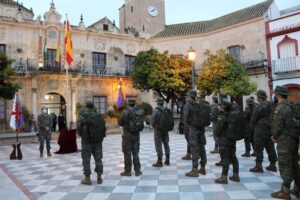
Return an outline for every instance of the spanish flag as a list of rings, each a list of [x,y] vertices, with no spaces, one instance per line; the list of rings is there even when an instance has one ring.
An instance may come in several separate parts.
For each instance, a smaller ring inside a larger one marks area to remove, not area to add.
[[[60,35],[59,33],[58,42],[56,53],[56,62],[60,64],[61,62],[61,55],[60,40]]]
[[[73,55],[72,42],[71,38],[70,25],[68,20],[66,20],[66,24],[65,37],[65,58],[68,65],[70,65],[73,61]]]

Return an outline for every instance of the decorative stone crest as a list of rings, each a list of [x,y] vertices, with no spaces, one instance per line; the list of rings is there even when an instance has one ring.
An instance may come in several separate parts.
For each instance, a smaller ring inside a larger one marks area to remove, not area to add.
[[[47,24],[59,24],[62,17],[56,10],[54,2],[52,1],[50,5],[50,10],[44,14],[44,23]]]

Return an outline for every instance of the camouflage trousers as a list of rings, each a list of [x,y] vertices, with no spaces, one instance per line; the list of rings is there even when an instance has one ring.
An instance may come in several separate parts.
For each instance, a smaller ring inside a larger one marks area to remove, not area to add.
[[[277,162],[277,155],[275,149],[274,143],[271,138],[270,131],[270,129],[260,128],[255,128],[254,133],[254,142],[255,148],[254,148],[256,155],[256,162],[258,163],[262,163],[264,158],[263,153],[263,152],[265,148],[268,155],[268,158],[270,162]]]
[[[233,173],[239,173],[239,164],[238,160],[236,156],[236,142],[234,141],[228,141],[227,144],[220,144],[219,149],[222,162],[223,166],[222,171],[222,175],[227,176],[228,176],[229,166],[232,162],[233,168]]]
[[[213,125],[213,136],[215,143],[215,148],[218,148],[219,144],[218,146],[218,137],[216,136],[216,132],[215,128],[216,124],[214,122]]]
[[[46,133],[48,134],[39,134],[39,140],[40,144],[39,148],[40,152],[43,152],[44,148],[44,144],[46,140],[46,147],[47,151],[50,151],[51,147],[50,145],[51,137],[51,133]]]
[[[250,152],[251,150],[251,145],[253,150],[255,149],[253,136],[253,132],[252,132],[248,134],[246,134],[244,139],[245,147],[246,152]]]
[[[294,179],[296,187],[297,186],[299,186],[299,158],[298,149],[299,139],[298,141],[291,137],[287,136],[280,136],[277,141],[278,162],[280,174],[283,180],[283,186],[290,188],[292,182]]]
[[[124,168],[126,172],[131,172],[132,168],[132,161],[133,159],[134,169],[136,172],[141,170],[141,166],[139,156],[140,137],[139,134],[134,135],[130,133],[126,133],[122,135],[122,149],[124,156]]]
[[[205,147],[206,143],[206,139],[204,134],[205,130],[204,128],[200,129],[194,128],[195,127],[190,127],[189,136],[189,145],[191,150],[192,158],[192,162],[193,168],[198,168],[199,163],[198,165],[199,158],[199,156],[201,160],[200,163],[201,167],[205,167],[206,163],[207,163],[207,159]]]
[[[154,137],[155,147],[157,154],[157,155],[159,159],[162,159],[163,155],[162,144],[164,145],[165,153],[166,157],[169,157],[170,155],[169,138],[169,134],[167,133],[163,133],[157,130],[155,130],[154,133]]]
[[[98,175],[102,175],[103,173],[103,169],[102,156],[103,158],[102,149],[102,142],[100,143],[94,143],[82,142],[82,149],[81,153],[83,169],[83,172],[85,176],[89,176],[91,173],[91,169],[90,165],[91,155],[93,155],[95,162],[95,171],[97,174]]]
[[[190,130],[189,126],[184,125],[184,133],[187,144],[187,153],[190,154],[191,154],[191,152],[189,144],[189,128]]]

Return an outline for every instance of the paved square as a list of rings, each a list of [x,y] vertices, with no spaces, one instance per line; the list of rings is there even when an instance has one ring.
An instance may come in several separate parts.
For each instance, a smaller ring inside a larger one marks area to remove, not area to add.
[[[279,189],[281,185],[281,179],[278,173],[266,172],[262,174],[249,172],[248,169],[254,165],[254,158],[243,158],[240,156],[244,151],[244,145],[243,141],[239,141],[237,145],[237,154],[240,164],[240,172],[241,182],[237,183],[229,181],[229,185],[219,185],[214,183],[214,179],[220,176],[221,168],[214,165],[215,162],[219,161],[219,155],[211,154],[208,152],[213,149],[213,138],[210,132],[206,132],[207,140],[206,148],[208,157],[207,175],[196,178],[188,178],[184,174],[191,169],[191,161],[182,161],[181,158],[186,152],[186,143],[183,135],[172,133],[170,135],[171,159],[171,166],[158,169],[151,167],[156,160],[156,153],[155,151],[152,132],[147,131],[141,134],[140,156],[143,174],[141,177],[122,177],[118,175],[123,169],[123,156],[121,148],[121,135],[111,135],[105,138],[103,146],[104,182],[102,185],[96,185],[96,174],[92,174],[93,185],[89,186],[80,185],[80,181],[83,177],[82,172],[80,152],[71,154],[59,155],[55,154],[50,158],[39,158],[38,144],[23,144],[22,148],[24,159],[20,161],[10,161],[8,157],[11,150],[11,146],[0,146],[0,199],[15,200],[31,199],[52,200],[114,200],[125,200],[129,199],[136,200],[174,200],[178,199],[183,200],[205,199],[209,200],[244,199],[259,199],[263,200],[271,199],[270,193]],[[52,152],[56,151],[59,147],[56,142],[52,142]],[[266,159],[264,166],[269,163]],[[80,140],[78,140],[78,145],[80,149]]]

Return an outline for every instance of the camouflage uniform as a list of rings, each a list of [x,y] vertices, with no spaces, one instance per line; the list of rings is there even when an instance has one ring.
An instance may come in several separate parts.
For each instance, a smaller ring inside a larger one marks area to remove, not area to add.
[[[266,149],[270,163],[276,163],[277,161],[277,156],[275,150],[274,144],[271,138],[270,120],[271,108],[271,103],[265,100],[261,102],[260,102],[254,111],[251,118],[251,126],[254,130],[253,137],[254,137],[254,141],[256,157],[256,163],[257,163],[256,167],[259,167],[261,170],[258,172],[263,172],[261,165],[263,161],[263,151],[265,147]],[[250,170],[250,171],[254,171],[253,170],[255,167]]]
[[[155,148],[157,153],[159,165],[161,163],[163,155],[162,146],[163,143],[165,150],[166,160],[170,161],[169,160],[170,156],[169,137],[168,132],[162,132],[162,130],[159,130],[158,126],[161,115],[161,110],[164,109],[163,104],[163,102],[158,102],[158,106],[154,111],[152,114],[152,125],[154,128],[154,136]],[[158,101],[160,100],[159,98]]]
[[[132,158],[133,160],[134,168],[135,172],[140,172],[141,168],[141,166],[139,156],[140,137],[140,133],[132,133],[127,130],[128,125],[129,126],[127,121],[129,110],[127,109],[122,112],[119,119],[118,124],[123,127],[122,144],[122,149],[124,156],[124,165],[125,172],[129,173],[130,172],[131,174],[132,166]],[[128,109],[132,110],[134,110],[137,108],[133,107]]]
[[[41,155],[44,149],[44,143],[46,139],[46,147],[48,152],[50,152],[51,146],[50,147],[51,135],[51,130],[53,121],[50,115],[49,114],[41,113],[43,114],[39,115],[37,120],[39,132],[39,136],[40,146],[39,148]],[[45,129],[48,128],[48,131]]]
[[[89,110],[85,108],[84,108],[80,110],[80,113],[79,118],[77,122],[77,131],[81,138],[82,149],[81,153],[83,169],[83,173],[86,177],[90,176],[91,172],[90,162],[91,158],[91,155],[93,155],[95,162],[95,171],[99,177],[103,174],[103,166],[102,159],[103,155],[102,150],[102,142],[97,143],[91,142],[89,140],[88,131],[87,133],[87,128],[85,125],[86,120],[91,116],[93,112],[97,112],[94,110]]]
[[[246,132],[249,134],[245,135],[245,136],[244,140],[246,153],[244,154],[243,155],[247,157],[250,156],[251,146],[251,144],[254,151],[253,131],[254,130],[250,130]],[[247,112],[247,118],[249,122],[249,126],[250,126],[250,122],[252,114],[255,108],[255,103],[250,98],[246,100],[247,105],[245,109],[246,114]]]
[[[184,130],[184,133],[187,144],[187,155],[191,155],[191,152],[189,144],[189,128],[188,124],[185,123],[183,118]],[[190,102],[191,104],[190,100],[188,100],[183,107],[183,116],[184,118],[185,113],[184,115],[184,111],[188,109]]]
[[[280,174],[283,180],[282,186],[288,190],[290,189],[291,184],[294,179],[295,183],[295,188],[298,188],[299,193],[299,156],[298,152],[299,138],[292,135],[293,122],[291,109],[289,105],[285,99],[279,103],[274,112],[272,124],[272,135],[274,140],[276,140],[277,144],[278,161]]]
[[[219,106],[218,101],[214,99],[214,103],[215,104],[211,105],[211,118],[213,129],[213,135],[215,143],[215,147],[213,151],[210,152],[212,153],[218,153],[218,139],[215,132],[215,127],[218,117],[219,110]],[[216,98],[218,97],[213,97]]]

